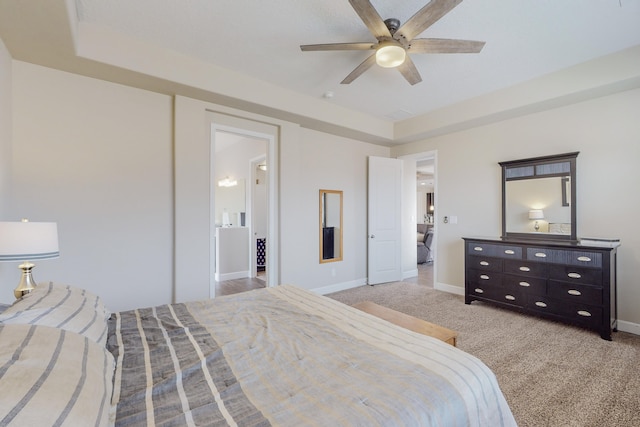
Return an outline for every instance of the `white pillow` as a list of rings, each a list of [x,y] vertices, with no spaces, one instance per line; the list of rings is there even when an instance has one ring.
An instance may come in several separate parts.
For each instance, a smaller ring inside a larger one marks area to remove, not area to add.
[[[25,295],[0,314],[0,322],[7,324],[29,324],[50,326],[81,334],[105,347],[106,345],[108,327],[107,323],[110,313],[104,306],[100,298],[88,291],[74,287],[50,283],[38,285],[31,293]]]
[[[0,402],[0,426],[112,426],[115,412],[110,403],[113,385],[114,358],[104,347],[83,336],[61,329],[35,325],[16,325],[0,324],[0,388],[2,395]]]

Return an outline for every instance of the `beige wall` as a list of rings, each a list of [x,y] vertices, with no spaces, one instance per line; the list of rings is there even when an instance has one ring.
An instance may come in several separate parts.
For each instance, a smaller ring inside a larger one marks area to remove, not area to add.
[[[282,229],[281,244],[282,282],[300,285],[308,289],[317,289],[323,292],[329,291],[333,285],[340,287],[366,283],[367,251],[367,156],[389,157],[389,148],[325,134],[317,131],[301,128],[299,140],[282,141],[281,150],[281,223]],[[319,193],[319,189],[343,190],[343,261],[319,264]]]
[[[113,311],[208,296],[208,267],[196,258],[184,259],[184,268],[197,273],[200,265],[204,281],[175,288],[173,216],[184,204],[174,203],[173,184],[173,165],[174,105],[171,97],[29,64],[13,60],[13,146],[14,193],[8,219],[26,218],[59,222],[61,258],[38,262],[33,276],[40,281],[50,280],[84,287],[103,296],[107,304]],[[281,217],[275,220],[282,229],[279,254],[282,280],[309,288],[364,281],[366,273],[366,214],[366,158],[369,154],[387,156],[388,148],[299,128],[296,124],[278,123],[282,145],[277,160],[289,165],[280,170]],[[318,264],[317,191],[321,187],[343,189],[345,193],[345,260],[325,267]],[[207,260],[209,200],[202,200],[201,210],[192,202],[209,191],[209,174],[207,168],[191,168],[188,194],[180,194],[190,211],[201,214],[205,226],[193,228],[195,236],[203,237],[205,248],[200,252]],[[189,123],[185,115],[196,121],[195,133],[176,128],[176,141],[205,137],[197,144],[204,145],[208,159],[208,110],[196,101],[197,109],[176,108],[176,123]],[[1,301],[10,302],[13,288],[18,279],[18,270],[2,269]],[[198,248],[198,239],[185,242],[193,251]]]
[[[462,236],[498,236],[501,232],[501,179],[499,161],[578,151],[577,166],[577,223],[578,235],[584,237],[609,237],[622,239],[618,260],[618,293],[619,317],[627,328],[634,329],[640,324],[640,291],[637,278],[640,259],[640,229],[636,225],[636,213],[640,211],[640,198],[636,196],[640,175],[640,122],[637,117],[640,104],[640,90],[636,89],[524,116],[437,137],[392,149],[392,157],[432,150],[438,152],[437,181],[438,206],[437,275],[436,280],[441,288],[456,287],[461,292],[464,285],[463,254]],[[458,215],[458,224],[442,224],[444,215]]]
[[[208,159],[209,148],[207,127],[212,120],[256,132],[268,133],[268,128],[275,129],[278,139],[275,153],[268,149],[268,163],[277,175],[271,178],[270,191],[278,190],[274,199],[279,212],[278,218],[270,218],[276,231],[278,254],[267,253],[269,271],[277,270],[276,283],[292,283],[307,289],[329,289],[363,284],[366,278],[366,181],[367,155],[388,156],[391,149],[303,128],[296,124],[244,112],[227,107],[178,96],[176,105],[176,300],[181,301],[209,297],[207,269],[209,265],[208,233],[209,175],[210,165]],[[319,233],[318,192],[320,188],[344,190],[344,259],[340,262],[319,264]]]
[[[172,179],[172,99],[167,96],[15,61],[13,67],[13,199],[8,217],[13,220],[28,216],[33,221],[57,221],[61,256],[57,259],[37,262],[33,277],[38,281],[50,280],[84,287],[103,296],[107,305],[115,310],[138,306],[156,305],[170,301],[172,286],[172,234],[173,210]],[[4,275],[0,287],[0,301],[9,301],[18,278],[18,270]]]
[[[12,99],[12,62],[11,57],[1,39],[0,42],[0,220],[4,220],[8,210],[8,206],[10,186],[11,166],[11,146],[12,124],[12,113],[11,109]],[[0,273],[3,268],[0,264]]]

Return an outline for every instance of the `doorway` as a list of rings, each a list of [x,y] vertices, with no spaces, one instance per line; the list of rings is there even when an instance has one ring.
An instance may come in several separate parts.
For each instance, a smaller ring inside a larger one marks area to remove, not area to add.
[[[267,268],[272,264],[275,241],[269,238],[274,235],[272,210],[275,203],[269,201],[272,196],[271,176],[274,172],[267,167],[269,160],[274,157],[276,133],[272,126],[266,127],[261,123],[216,114],[211,124],[210,199],[210,222],[213,232],[210,240],[211,260],[210,296],[214,297],[269,286],[276,282],[275,278],[276,268]],[[219,189],[222,182],[226,185],[238,183],[237,188],[244,190],[242,197],[243,206],[230,209],[220,204]],[[231,241],[223,239],[221,235],[234,236]],[[258,265],[262,265],[262,273],[258,279]],[[255,238],[259,235],[262,247]],[[262,260],[257,261],[259,252]]]
[[[401,159],[415,164],[415,179],[408,179],[406,184],[409,188],[405,189],[407,194],[411,194],[412,200],[407,205],[412,206],[413,212],[404,212],[403,218],[415,218],[415,224],[411,224],[413,236],[419,233],[431,232],[432,236],[427,236],[422,242],[429,241],[428,248],[418,248],[416,252],[407,252],[403,261],[403,265],[415,265],[412,276],[404,280],[414,283],[422,284],[434,288],[437,275],[437,223],[436,219],[438,206],[437,201],[438,197],[437,184],[437,151],[428,151],[400,157]]]

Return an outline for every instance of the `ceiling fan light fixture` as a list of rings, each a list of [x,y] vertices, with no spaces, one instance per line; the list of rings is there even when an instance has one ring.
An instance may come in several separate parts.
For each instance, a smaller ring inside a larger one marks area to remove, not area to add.
[[[386,68],[392,68],[397,67],[403,64],[405,60],[406,56],[406,51],[402,46],[392,43],[381,43],[376,52],[376,63],[380,66]]]

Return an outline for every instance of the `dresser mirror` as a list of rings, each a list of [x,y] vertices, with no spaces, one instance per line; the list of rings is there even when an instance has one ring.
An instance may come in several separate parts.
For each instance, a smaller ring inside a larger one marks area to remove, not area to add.
[[[578,152],[501,162],[502,170],[502,239],[532,239],[577,241],[576,222],[576,160]]]
[[[320,242],[319,253],[320,263],[334,262],[342,260],[343,240],[343,192],[336,190],[321,190],[319,192],[319,241]]]

